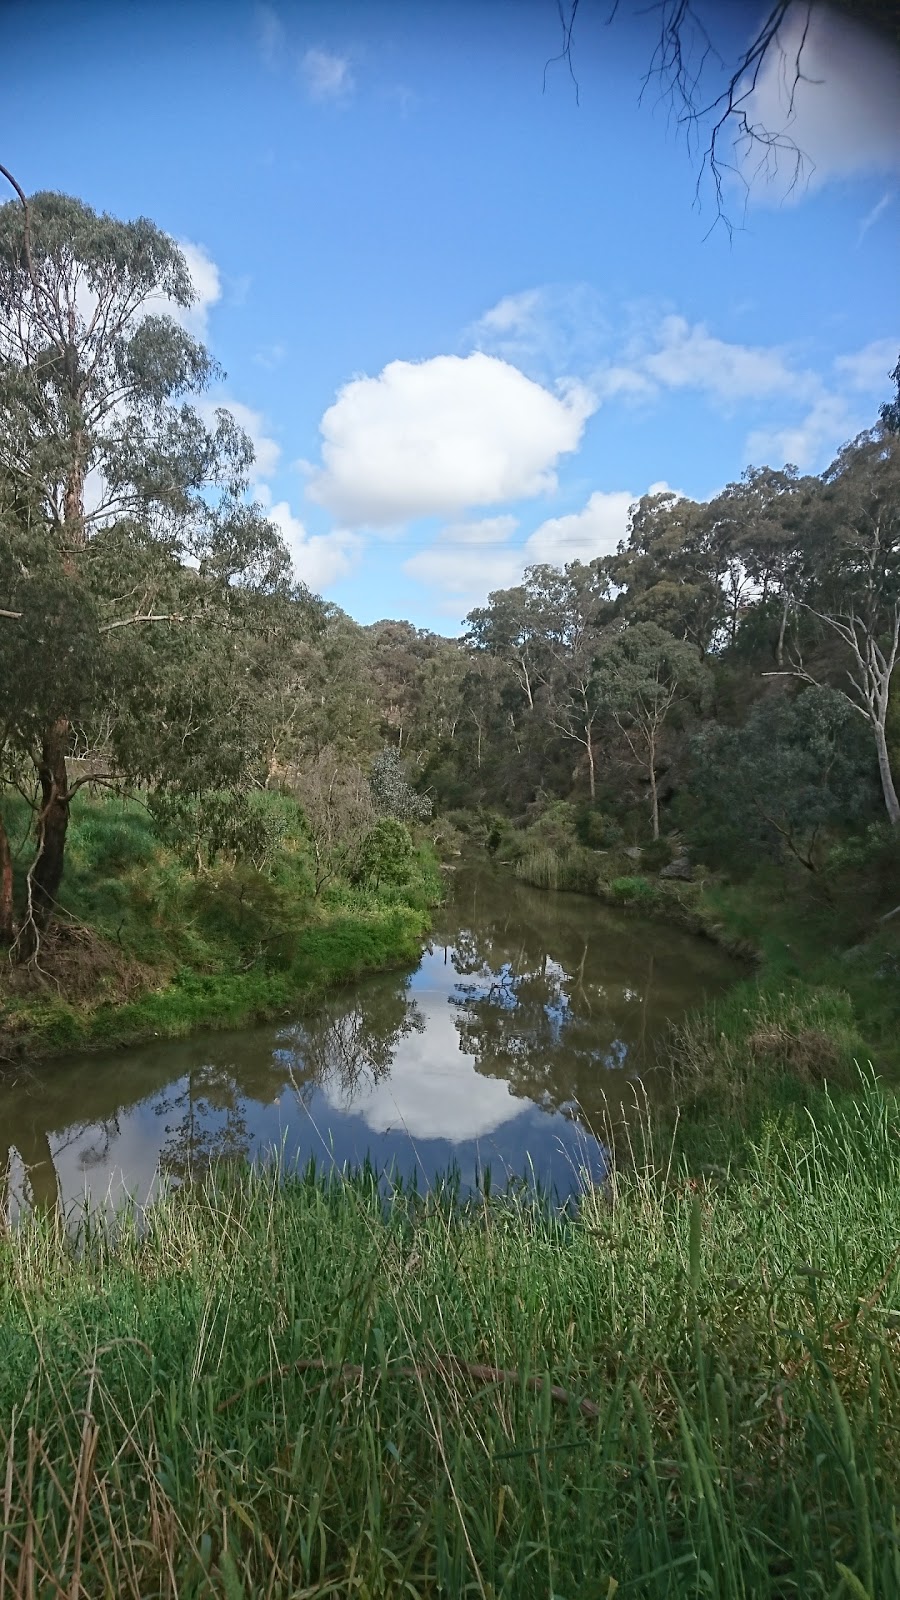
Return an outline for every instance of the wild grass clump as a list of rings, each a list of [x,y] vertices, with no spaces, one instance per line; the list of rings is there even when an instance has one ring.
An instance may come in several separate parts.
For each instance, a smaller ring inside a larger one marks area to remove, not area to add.
[[[839,1088],[851,1087],[856,1077],[856,1061],[864,1059],[865,1049],[849,994],[841,990],[797,982],[780,984],[770,978],[736,985],[714,1002],[670,1027],[665,1056],[678,1105],[696,1114],[719,1113],[747,1117],[755,1105],[763,1104],[781,1080],[789,1079],[796,1089],[818,1089],[827,1083]]]
[[[166,1195],[144,1220],[70,1232],[36,1217],[0,1240],[0,1583],[11,1596],[311,1596],[612,1597],[859,1597],[893,1600],[900,1591],[900,1251],[900,1125],[896,1104],[868,1080],[855,1104],[822,1098],[816,1119],[770,1119],[742,1166],[695,1178],[649,1142],[571,1217],[521,1197],[461,1204],[451,1191],[384,1193],[372,1172],[342,1180],[245,1169],[213,1172],[202,1187]]]

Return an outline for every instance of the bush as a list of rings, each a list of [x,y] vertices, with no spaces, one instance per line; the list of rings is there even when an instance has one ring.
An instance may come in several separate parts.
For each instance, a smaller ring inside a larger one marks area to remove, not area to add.
[[[616,898],[625,903],[651,902],[655,900],[657,891],[644,877],[628,875],[615,878],[609,886],[612,893]]]
[[[625,837],[624,831],[617,821],[592,806],[579,807],[575,820],[575,830],[579,842],[588,849],[613,849],[622,843]]]
[[[400,757],[394,749],[385,749],[373,761],[369,778],[372,800],[377,810],[386,816],[404,821],[427,821],[431,816],[433,807],[429,797],[417,794],[406,778]]]
[[[365,837],[361,846],[356,876],[358,881],[376,886],[383,884],[399,886],[409,881],[413,864],[414,850],[412,839],[406,824],[392,817],[384,817],[374,824]]]
[[[646,843],[641,849],[641,864],[644,870],[658,873],[664,866],[668,865],[672,858],[672,851],[670,841],[663,837]]]

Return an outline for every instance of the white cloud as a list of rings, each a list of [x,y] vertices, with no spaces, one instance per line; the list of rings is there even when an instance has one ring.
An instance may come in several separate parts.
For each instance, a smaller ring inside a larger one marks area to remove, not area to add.
[[[791,462],[804,469],[816,469],[832,455],[844,441],[875,420],[874,406],[868,416],[855,397],[886,395],[890,387],[888,375],[896,363],[900,338],[889,337],[871,342],[859,350],[836,358],[833,366],[839,388],[831,389],[820,379],[816,379],[805,414],[798,421],[759,429],[750,434],[746,446],[748,457],[753,462],[767,461],[771,463]],[[854,403],[848,402],[848,393],[854,395]]]
[[[241,402],[229,399],[215,401],[203,400],[197,408],[208,425],[214,425],[215,412],[222,409],[227,410],[252,441],[255,454],[255,459],[250,472],[250,481],[257,484],[272,476],[277,469],[281,454],[281,447],[266,431],[266,423],[262,414]]]
[[[621,396],[632,399],[644,399],[654,397],[658,392],[658,385],[645,374],[635,368],[622,365],[613,365],[605,368],[592,379],[593,386],[601,399],[606,400]]]
[[[300,64],[301,73],[310,98],[317,102],[340,100],[352,93],[355,83],[348,59],[320,48],[310,48],[305,52]]]
[[[207,336],[209,311],[221,298],[222,291],[220,273],[216,264],[203,247],[189,241],[181,240],[179,245],[184,255],[191,276],[196,298],[189,308],[169,307],[171,315],[198,339],[205,340]]]
[[[347,530],[339,529],[324,535],[310,535],[301,520],[293,514],[287,501],[279,501],[268,509],[268,517],[278,528],[290,553],[295,574],[315,592],[319,593],[349,572],[361,551],[361,541],[357,535]]]
[[[601,298],[591,284],[547,284],[504,296],[467,330],[467,340],[478,350],[507,360],[541,382],[575,371],[585,372],[602,361],[612,331]]]
[[[439,592],[438,610],[457,614],[481,603],[492,590],[518,584],[526,567],[541,564],[560,566],[578,560],[585,562],[614,553],[620,541],[627,536],[629,510],[638,497],[629,491],[595,491],[580,511],[548,519],[539,525],[523,544],[512,546],[509,542],[518,525],[516,518],[505,516],[448,526],[428,548],[417,553],[404,565],[406,573]],[[645,493],[679,492],[663,481],[651,484]]]
[[[864,172],[900,170],[900,54],[873,33],[824,5],[794,4],[789,10],[774,47],[767,54],[756,87],[745,106],[750,124],[778,135],[788,148],[760,165],[760,146],[739,150],[742,173],[752,183],[754,195],[778,203],[789,197],[795,199],[833,179],[847,178]],[[805,157],[802,176],[792,189],[797,167],[790,145]],[[808,18],[809,27],[800,58],[801,80],[795,83],[798,54]]]
[[[355,1088],[351,1109],[375,1133],[404,1130],[414,1140],[436,1139],[458,1143],[485,1137],[530,1109],[528,1100],[514,1096],[506,1080],[475,1071],[472,1055],[462,1051],[453,1007],[448,1007],[442,994],[436,1002],[423,995],[419,1002],[428,1014],[428,1034],[406,1036],[394,1052],[390,1073],[376,1082],[366,1082]],[[338,1109],[347,1110],[346,1100],[337,1086],[327,1079],[323,1090],[328,1101]]]
[[[597,405],[594,396],[582,385],[572,385],[555,395],[506,362],[478,352],[466,357],[440,356],[418,363],[392,361],[377,378],[361,377],[346,384],[321,421],[323,468],[311,478],[308,494],[352,526],[393,526],[416,516],[459,512],[463,509],[534,496],[556,487],[555,467],[560,457],[578,448],[586,421]]]
[[[283,61],[286,44],[285,28],[276,11],[270,5],[260,4],[257,8],[257,39],[260,56],[265,66],[270,69],[276,69]]]
[[[476,335],[490,338],[496,335],[523,334],[533,331],[537,311],[542,299],[542,290],[532,289],[504,297],[478,320],[474,331]]]
[[[800,421],[786,426],[755,430],[749,435],[746,446],[747,456],[752,463],[766,462],[771,464],[792,463],[803,469],[815,467],[822,458],[834,450],[855,431],[844,397],[824,390]]]
[[[525,546],[525,564],[548,563],[558,565],[577,560],[587,562],[597,557],[614,553],[627,531],[628,512],[636,497],[628,491],[595,491],[581,511],[546,520],[532,533]],[[654,492],[666,486],[655,485]]]
[[[863,239],[868,232],[881,218],[893,203],[897,193],[896,189],[888,189],[860,221],[857,239],[857,245],[861,244]]]
[[[690,325],[684,317],[673,315],[664,318],[660,328],[660,344],[658,350],[644,357],[640,365],[644,373],[668,388],[698,387],[725,399],[745,399],[780,393],[795,393],[810,386],[811,375],[792,370],[776,347],[756,347],[727,342],[711,335],[703,324]]]
[[[834,361],[835,368],[849,387],[856,390],[867,392],[887,391],[890,386],[889,375],[896,364],[900,340],[898,336],[873,341],[858,352],[839,357]]]
[[[448,526],[443,529],[431,546],[418,552],[404,564],[404,571],[410,576],[442,592],[448,598],[443,609],[454,612],[469,609],[491,590],[515,584],[522,569],[521,551],[509,547],[509,541],[518,526],[518,519],[511,514]]]

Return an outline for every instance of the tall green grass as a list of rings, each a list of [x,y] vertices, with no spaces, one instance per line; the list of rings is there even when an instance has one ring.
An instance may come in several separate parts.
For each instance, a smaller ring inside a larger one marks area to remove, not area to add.
[[[459,1203],[451,1190],[384,1196],[372,1174],[338,1180],[238,1168],[161,1200],[144,1222],[84,1227],[77,1237],[38,1217],[0,1240],[0,1596],[335,1597],[491,1596],[491,1600],[608,1600],[614,1596],[895,1600],[900,1591],[900,1122],[896,1104],[868,1080],[855,1103],[821,1100],[819,1114],[770,1120],[741,1168],[694,1178],[648,1139],[603,1189],[586,1193],[575,1219],[523,1198]]]
[[[226,858],[199,872],[159,836],[149,811],[137,800],[81,794],[73,804],[58,916],[32,967],[18,970],[0,961],[0,1063],[87,1046],[131,1043],[157,1035],[180,1035],[200,1026],[233,1026],[273,1016],[363,972],[416,960],[428,922],[428,907],[440,899],[439,871],[431,852],[423,848],[414,853],[405,883],[375,888],[335,881],[319,897],[314,896],[308,849],[293,806],[292,833],[283,816],[289,802],[277,794],[260,793],[257,805],[270,813],[275,844],[265,868]],[[29,858],[30,812],[5,798],[9,834],[19,846],[18,878]]]

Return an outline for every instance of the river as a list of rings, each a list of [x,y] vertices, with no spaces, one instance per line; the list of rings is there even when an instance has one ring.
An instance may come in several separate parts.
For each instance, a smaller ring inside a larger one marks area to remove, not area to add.
[[[127,1192],[143,1204],[163,1176],[179,1181],[219,1158],[253,1157],[278,1149],[290,1165],[315,1157],[320,1166],[358,1164],[368,1155],[378,1168],[427,1181],[454,1167],[465,1189],[481,1181],[487,1167],[495,1187],[514,1177],[532,1176],[564,1196],[603,1171],[602,1129],[605,1111],[633,1098],[637,1080],[651,1068],[668,1023],[729,985],[738,973],[734,963],[709,943],[575,895],[540,892],[488,867],[462,867],[452,875],[446,904],[435,913],[433,934],[415,970],[374,975],[330,995],[307,1014],[235,1032],[210,1032],[103,1054],[77,1055],[0,1079],[0,1208],[14,1214],[24,1202],[45,1206],[116,1205]]]

